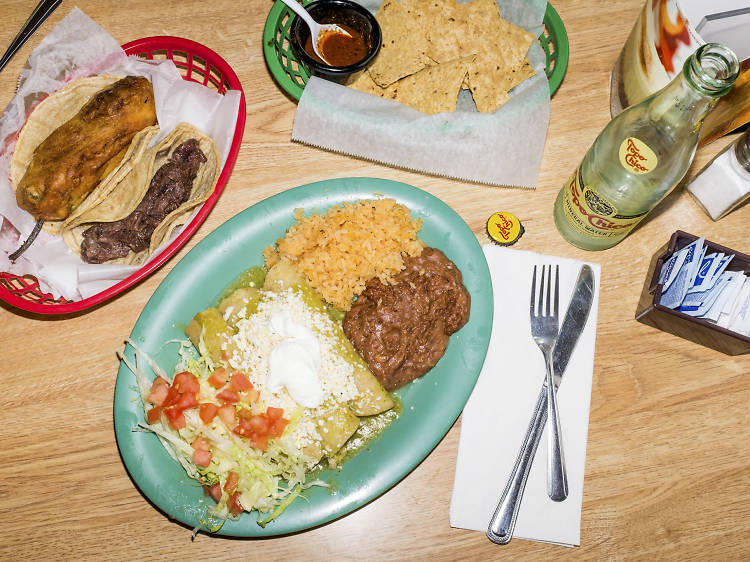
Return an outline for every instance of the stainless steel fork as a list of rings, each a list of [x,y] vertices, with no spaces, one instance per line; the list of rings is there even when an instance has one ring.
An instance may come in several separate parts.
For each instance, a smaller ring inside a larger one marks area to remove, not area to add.
[[[563,501],[568,496],[568,490],[555,388],[553,380],[554,370],[552,352],[558,335],[559,321],[559,266],[556,266],[554,292],[552,288],[552,265],[542,267],[538,303],[536,299],[536,288],[537,266],[534,266],[530,304],[530,321],[532,337],[544,355],[546,366],[546,382],[548,418],[548,465],[547,480],[548,496],[555,501]],[[545,267],[547,276],[545,289]]]

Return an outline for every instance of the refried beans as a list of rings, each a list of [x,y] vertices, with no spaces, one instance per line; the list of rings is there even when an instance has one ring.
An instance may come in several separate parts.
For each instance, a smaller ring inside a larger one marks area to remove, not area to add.
[[[404,258],[405,269],[393,277],[393,284],[385,284],[377,279],[371,279],[345,316],[343,322],[344,332],[386,389],[393,390],[423,375],[433,367],[444,354],[451,334],[457,331],[469,320],[470,296],[463,284],[461,271],[438,249],[426,247],[419,256]]]

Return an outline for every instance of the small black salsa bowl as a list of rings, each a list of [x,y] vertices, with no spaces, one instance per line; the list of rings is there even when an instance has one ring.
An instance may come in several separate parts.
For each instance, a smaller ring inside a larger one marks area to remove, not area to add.
[[[310,35],[310,30],[303,20],[295,15],[290,28],[290,40],[293,51],[297,58],[315,74],[323,77],[335,79],[345,77],[367,67],[372,61],[380,50],[382,40],[381,29],[373,14],[357,3],[349,0],[317,0],[303,7],[310,13],[314,20],[321,24],[332,24],[345,25],[353,29],[361,35],[367,47],[367,55],[357,63],[345,66],[330,66],[312,58],[303,47]]]

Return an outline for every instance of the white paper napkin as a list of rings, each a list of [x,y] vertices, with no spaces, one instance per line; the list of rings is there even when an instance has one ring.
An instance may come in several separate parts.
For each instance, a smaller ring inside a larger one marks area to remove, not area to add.
[[[428,115],[394,101],[367,94],[314,76],[309,80],[298,103],[291,140],[411,170],[493,185],[535,188],[548,128],[550,96],[545,70],[545,54],[535,41],[527,55],[537,74],[512,90],[512,99],[493,114],[477,113],[470,94],[462,92],[456,112]],[[497,0],[503,18],[537,35],[541,32],[547,2],[543,0]],[[380,0],[363,0],[363,5],[374,12],[380,4]]]
[[[450,526],[485,532],[514,465],[545,377],[545,365],[543,355],[530,335],[529,308],[532,271],[534,264],[560,264],[560,321],[561,325],[582,262],[491,245],[483,247],[491,271],[494,299],[494,316],[490,345],[480,377],[462,414],[460,440],[450,512]],[[580,544],[580,523],[599,290],[600,265],[589,263],[594,272],[595,282],[594,300],[586,325],[572,354],[558,391],[558,401],[570,496],[564,502],[554,502],[547,497],[547,431],[543,434],[531,469],[514,531],[514,537],[572,546]]]
[[[26,68],[22,69],[18,91],[0,118],[0,270],[20,275],[30,274],[38,278],[42,291],[75,300],[89,297],[117,283],[139,269],[142,265],[112,265],[86,264],[68,248],[61,238],[42,231],[37,239],[14,264],[7,258],[31,232],[35,222],[32,216],[18,207],[8,177],[8,172],[17,133],[25,121],[25,115],[41,97],[59,89],[74,78],[103,73],[146,76],[153,84],[157,116],[161,130],[155,144],[181,122],[189,122],[214,140],[225,163],[235,128],[240,99],[240,91],[229,91],[222,95],[201,85],[183,80],[175,64],[169,59],[150,61],[125,55],[118,43],[102,28],[76,7],[41,41],[31,54]],[[171,239],[152,255],[153,260],[182,230],[181,226],[173,232]]]

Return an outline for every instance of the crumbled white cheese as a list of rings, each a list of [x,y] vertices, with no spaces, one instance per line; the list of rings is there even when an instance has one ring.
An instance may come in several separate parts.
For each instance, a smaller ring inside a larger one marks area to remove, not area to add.
[[[288,290],[280,293],[266,292],[256,312],[236,322],[237,331],[224,349],[233,351],[228,364],[233,368],[246,374],[254,386],[260,393],[260,402],[265,405],[284,409],[285,418],[302,409],[302,416],[295,429],[295,441],[300,448],[320,438],[314,420],[328,404],[343,404],[357,397],[358,392],[353,375],[353,366],[340,355],[340,343],[334,335],[338,328],[326,313],[312,309],[306,305],[298,292]],[[312,334],[317,343],[319,356],[318,379],[321,391],[317,407],[310,408],[297,401],[289,389],[298,383],[287,379],[285,374],[282,386],[271,378],[271,358],[276,347],[290,339],[282,325],[288,321],[296,327],[286,326],[292,330],[300,330],[298,334]],[[273,317],[274,321],[278,330],[271,329]]]

